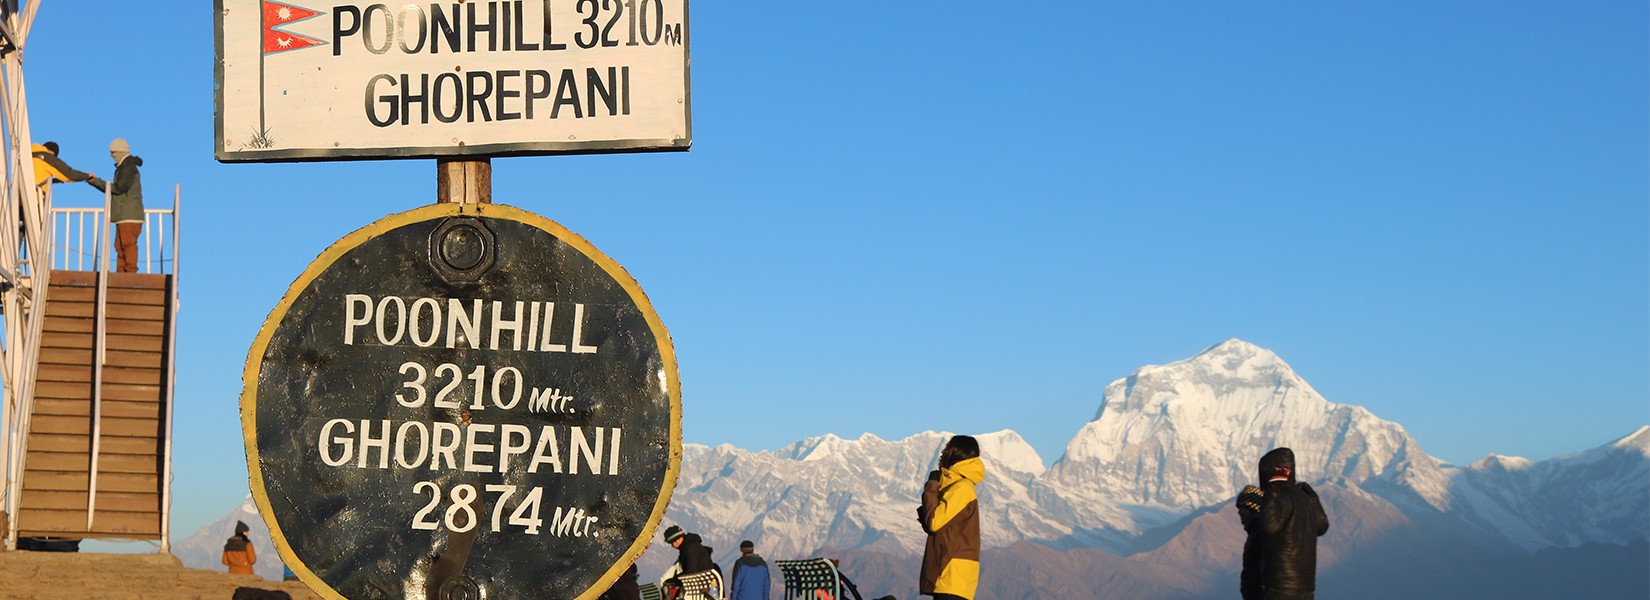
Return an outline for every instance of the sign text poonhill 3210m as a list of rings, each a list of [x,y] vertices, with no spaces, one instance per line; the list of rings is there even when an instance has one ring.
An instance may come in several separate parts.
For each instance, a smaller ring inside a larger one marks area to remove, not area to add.
[[[218,158],[224,162],[416,156],[451,156],[687,149],[691,144],[688,89],[687,11],[686,0],[496,0],[483,2],[347,3],[308,7],[269,0],[218,0]]]

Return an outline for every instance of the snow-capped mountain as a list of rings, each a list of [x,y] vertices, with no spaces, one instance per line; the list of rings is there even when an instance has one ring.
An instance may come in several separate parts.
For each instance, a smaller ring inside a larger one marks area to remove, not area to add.
[[[672,502],[666,518],[711,540],[728,540],[712,547],[732,551],[740,540],[751,539],[771,555],[800,555],[822,547],[875,549],[900,553],[921,552],[924,537],[915,521],[923,483],[950,433],[925,432],[899,441],[886,441],[867,434],[853,441],[830,435],[804,440],[772,452],[751,452],[724,445],[713,448],[689,444],[685,447],[682,471],[675,498],[692,497],[692,502]],[[1027,486],[1044,471],[1042,459],[1017,433],[1005,431],[978,436],[990,478],[980,488],[981,501],[1004,507],[1033,507]],[[1040,536],[1062,536],[1070,531],[1053,516],[1018,508],[985,514],[988,543],[1004,545],[1022,538],[1025,531]]]
[[[1461,509],[1455,512],[1478,526],[1497,532],[1522,547],[1533,550],[1545,547],[1574,547],[1587,542],[1625,543],[1645,537],[1650,530],[1650,511],[1647,506],[1647,484],[1650,480],[1650,426],[1645,426],[1614,442],[1593,449],[1540,462],[1493,454],[1462,469],[1452,469],[1453,496]]]
[[[1139,369],[1105,387],[1099,409],[1050,466],[1013,430],[979,434],[987,475],[979,489],[984,547],[998,552],[1028,542],[1065,554],[1069,569],[1139,569],[1137,554],[1171,572],[1184,574],[1176,597],[1197,597],[1232,567],[1241,532],[1222,512],[1243,485],[1255,481],[1255,461],[1271,447],[1293,447],[1301,476],[1324,491],[1335,525],[1321,550],[1321,567],[1341,569],[1349,590],[1386,578],[1393,564],[1415,569],[1414,546],[1434,547],[1437,561],[1478,551],[1522,553],[1493,567],[1470,566],[1481,580],[1541,557],[1531,553],[1576,550],[1571,556],[1590,556],[1622,546],[1641,553],[1650,537],[1650,426],[1595,449],[1539,462],[1493,455],[1466,467],[1450,466],[1426,454],[1399,424],[1381,419],[1362,407],[1331,403],[1272,352],[1240,340],[1228,340],[1183,361]],[[924,537],[914,518],[923,480],[951,433],[925,432],[901,440],[815,436],[774,451],[749,451],[730,446],[685,445],[680,477],[664,520],[701,535],[724,567],[732,564],[739,541],[750,539],[769,560],[821,555],[907,557],[921,553]],[[201,537],[202,559],[183,558],[191,566],[216,566],[218,553],[236,518],[253,525],[259,554],[279,569],[266,530],[249,503],[179,546],[179,554]],[[656,576],[675,554],[658,540],[640,560],[643,580]],[[888,573],[888,586],[913,575]],[[1396,552],[1410,557],[1395,562],[1386,555]],[[1358,553],[1382,555],[1359,561]]]
[[[988,549],[1031,540],[1058,548],[1093,547],[1126,554],[1142,546],[1142,538],[1174,535],[1177,521],[1229,502],[1244,484],[1256,481],[1255,461],[1270,448],[1287,445],[1296,451],[1299,473],[1317,485],[1335,487],[1412,519],[1443,517],[1495,545],[1511,542],[1527,550],[1592,542],[1617,543],[1650,537],[1650,426],[1600,449],[1538,463],[1495,456],[1463,469],[1428,456],[1399,424],[1380,419],[1365,408],[1328,402],[1273,352],[1234,338],[1177,363],[1144,367],[1106,386],[1098,414],[1069,442],[1066,454],[1045,470],[1038,455],[1011,430],[980,435],[988,475],[980,490],[984,544]],[[751,539],[770,556],[801,556],[819,548],[857,549],[894,554],[919,553],[923,537],[913,520],[922,480],[949,434],[925,432],[894,442],[867,435],[854,440],[828,436],[805,439],[777,451],[751,452],[728,446],[687,446],[680,482],[666,518],[702,535],[727,556],[739,540]]]
[[[1233,338],[1191,358],[1166,365],[1143,367],[1106,387],[1098,414],[1069,443],[1065,455],[1050,468],[1046,480],[1057,494],[1071,495],[1073,506],[1105,508],[1082,516],[1084,522],[1134,534],[1232,497],[1244,484],[1256,482],[1255,461],[1269,449],[1287,445],[1295,450],[1299,472],[1313,480],[1357,485],[1376,479],[1393,483],[1422,503],[1441,509],[1447,505],[1447,480],[1440,461],[1424,454],[1399,424],[1379,419],[1365,408],[1328,402],[1273,352]]]

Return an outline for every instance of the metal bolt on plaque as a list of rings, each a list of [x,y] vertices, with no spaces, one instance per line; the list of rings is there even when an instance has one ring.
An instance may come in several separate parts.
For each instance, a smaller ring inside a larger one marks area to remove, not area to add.
[[[386,217],[334,243],[303,272],[272,311],[248,354],[241,408],[252,491],[283,561],[311,588],[327,598],[454,600],[515,599],[594,599],[644,551],[667,506],[679,468],[681,401],[674,353],[667,331],[638,285],[622,268],[583,239],[543,217],[513,207],[490,204],[435,204]]]
[[[430,236],[429,264],[445,280],[451,283],[473,283],[492,266],[496,250],[494,237],[481,220],[473,217],[451,217],[442,222]]]

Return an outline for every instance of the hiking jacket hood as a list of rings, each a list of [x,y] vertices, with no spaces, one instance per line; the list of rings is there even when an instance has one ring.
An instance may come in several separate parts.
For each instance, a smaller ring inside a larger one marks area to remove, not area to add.
[[[1281,447],[1272,450],[1267,453],[1259,460],[1257,470],[1259,487],[1264,488],[1270,480],[1274,474],[1282,474],[1288,477],[1288,483],[1292,485],[1296,483],[1295,458],[1291,448]]]
[[[929,480],[925,486],[920,518],[924,531],[928,534],[921,571],[920,593],[924,595],[949,594],[968,599],[974,598],[978,582],[980,547],[979,513],[976,488],[985,476],[984,463],[977,457],[961,461],[948,468],[940,468],[938,480]]]

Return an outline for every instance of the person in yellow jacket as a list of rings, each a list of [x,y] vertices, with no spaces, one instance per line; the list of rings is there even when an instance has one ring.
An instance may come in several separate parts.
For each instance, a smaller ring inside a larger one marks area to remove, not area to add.
[[[54,142],[49,141],[42,144],[32,144],[32,154],[34,165],[36,187],[43,187],[49,183],[56,182],[60,183],[86,181],[94,177],[92,173],[75,170],[58,157],[60,146]]]
[[[72,182],[87,181],[96,177],[92,173],[75,170],[57,156],[61,147],[55,142],[48,141],[42,144],[32,144],[32,153],[36,187],[41,191],[42,201],[49,185],[55,182]],[[19,230],[26,238],[27,234],[24,208],[19,206]],[[42,215],[43,220],[49,216]]]
[[[938,600],[973,600],[978,585],[980,552],[979,512],[976,487],[983,479],[985,472],[977,440],[970,436],[959,435],[951,438],[941,452],[938,462],[939,470],[931,471],[926,482],[919,511],[919,520],[927,537],[921,570],[919,592]]]
[[[254,575],[253,566],[257,559],[254,549],[247,534],[249,527],[243,522],[237,521],[234,536],[228,539],[222,555],[222,563],[228,567],[228,573]]]

